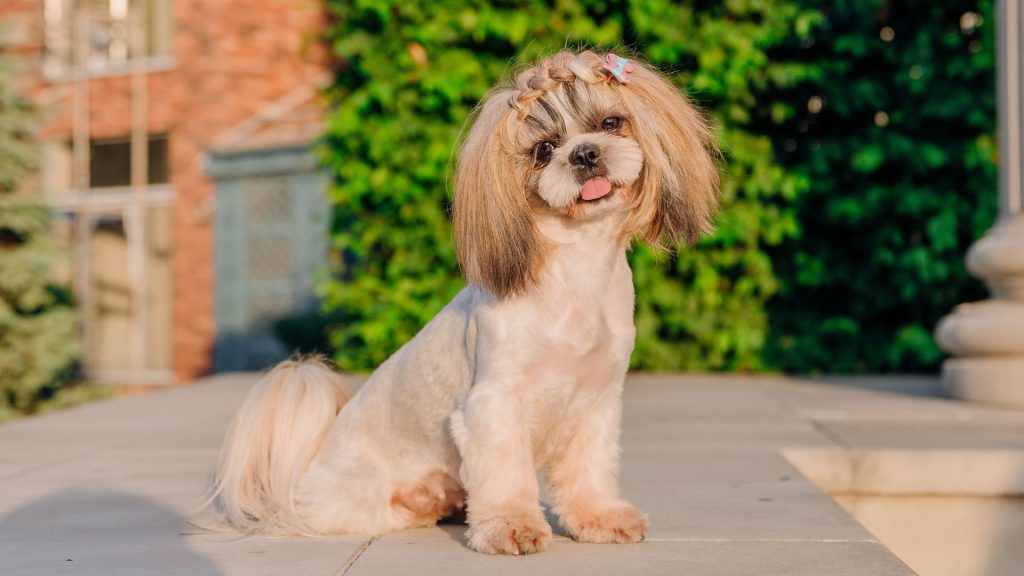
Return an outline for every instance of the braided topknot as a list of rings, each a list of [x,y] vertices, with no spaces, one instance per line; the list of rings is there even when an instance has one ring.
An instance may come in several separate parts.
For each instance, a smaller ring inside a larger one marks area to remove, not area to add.
[[[509,106],[517,111],[517,121],[522,122],[529,116],[533,103],[544,96],[548,92],[556,89],[563,84],[573,83],[578,79],[588,83],[608,82],[609,76],[601,67],[602,58],[593,52],[585,51],[576,56],[566,50],[543,60],[535,66],[528,68],[516,76],[514,83],[515,91],[509,98]]]

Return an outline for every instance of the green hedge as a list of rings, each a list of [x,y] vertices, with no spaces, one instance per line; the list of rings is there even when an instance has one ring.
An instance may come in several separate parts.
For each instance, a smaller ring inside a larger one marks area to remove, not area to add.
[[[813,78],[785,94],[795,103],[803,103],[802,113],[779,126],[762,126],[772,131],[778,163],[804,177],[810,186],[794,203],[801,234],[768,251],[781,281],[780,291],[769,303],[771,330],[766,353],[769,365],[792,371],[873,372],[934,370],[942,357],[932,338],[933,326],[958,303],[985,297],[981,283],[967,276],[963,263],[964,251],[994,222],[997,198],[994,81],[995,32],[992,0],[906,0],[897,1],[833,0],[813,35],[813,44],[794,45],[786,55],[817,66]]]
[[[465,2],[332,1],[328,37],[339,66],[328,96],[333,106],[324,140],[324,163],[335,175],[332,277],[321,286],[336,360],[347,369],[371,369],[407,340],[461,288],[447,219],[453,146],[469,111],[511,65],[570,46],[595,46],[642,53],[710,112],[726,154],[725,203],[716,234],[697,247],[667,258],[642,247],[631,254],[638,297],[636,369],[740,370],[868,370],[934,367],[938,357],[928,334],[939,315],[979,289],[963,273],[959,258],[969,241],[991,220],[991,2],[912,2],[892,8],[878,0],[834,2],[826,13],[810,0],[653,1]],[[982,14],[983,25],[968,36],[948,27],[951,16],[969,9]],[[899,14],[896,42],[882,43],[878,30]],[[891,117],[888,131],[871,128],[871,118],[884,105]],[[921,62],[925,77],[906,81],[908,62]],[[926,99],[924,80],[947,91],[935,100]],[[825,102],[821,111],[809,116],[808,99],[817,95]],[[928,110],[927,120],[907,120],[913,110]],[[956,128],[945,133],[941,127],[948,119]]]
[[[371,369],[411,336],[461,288],[447,219],[451,150],[467,115],[487,90],[513,63],[553,52],[565,45],[635,46],[653,62],[673,72],[673,79],[710,110],[725,142],[729,169],[723,190],[729,207],[720,220],[719,233],[699,248],[666,260],[643,248],[633,253],[639,297],[637,320],[639,331],[633,365],[650,369],[761,369],[767,322],[764,303],[779,285],[763,246],[778,243],[797,232],[796,219],[781,206],[807,188],[804,180],[772,163],[772,140],[748,130],[756,104],[766,104],[781,121],[795,113],[788,104],[764,96],[808,76],[807,64],[769,58],[767,51],[790,38],[807,34],[817,15],[782,0],[716,3],[702,10],[666,1],[521,3],[338,1],[328,3],[334,22],[329,35],[340,65],[330,97],[336,107],[329,119],[325,141],[326,163],[336,177],[331,196],[335,209],[333,278],[323,286],[326,310],[338,320],[331,334],[338,362],[348,369]]]

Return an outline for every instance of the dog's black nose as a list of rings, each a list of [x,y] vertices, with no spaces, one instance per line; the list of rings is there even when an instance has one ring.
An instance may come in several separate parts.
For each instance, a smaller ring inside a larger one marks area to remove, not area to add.
[[[596,167],[601,153],[600,149],[597,145],[590,143],[583,143],[575,147],[571,152],[569,156],[570,164],[590,168]]]

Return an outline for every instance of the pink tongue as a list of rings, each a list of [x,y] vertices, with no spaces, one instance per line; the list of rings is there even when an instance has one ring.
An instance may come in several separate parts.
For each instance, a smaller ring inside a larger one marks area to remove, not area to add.
[[[583,186],[581,190],[581,198],[588,201],[597,199],[607,195],[611,190],[612,186],[609,180],[601,178],[594,178],[587,181]]]

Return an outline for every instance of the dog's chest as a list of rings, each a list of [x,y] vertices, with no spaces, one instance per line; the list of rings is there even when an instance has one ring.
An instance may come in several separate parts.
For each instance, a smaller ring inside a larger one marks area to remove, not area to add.
[[[590,309],[576,305],[557,310],[547,325],[543,327],[543,344],[552,355],[564,362],[570,362],[574,360],[585,360],[594,355],[600,353],[607,347],[612,335],[609,319],[602,309]]]
[[[605,361],[616,363],[615,357],[621,355],[624,347],[631,349],[633,330],[633,300],[632,285],[628,267],[623,256],[622,262],[611,270],[575,270],[564,278],[560,284],[571,288],[547,299],[546,313],[536,327],[541,335],[541,344],[566,367],[575,361],[583,362],[585,367],[592,367]],[[602,282],[595,278],[611,275],[610,281]]]

